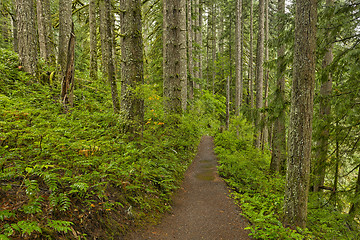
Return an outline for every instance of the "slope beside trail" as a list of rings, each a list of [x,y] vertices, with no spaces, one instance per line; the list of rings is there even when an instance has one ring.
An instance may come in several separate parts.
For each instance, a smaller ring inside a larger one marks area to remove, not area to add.
[[[228,197],[229,191],[224,181],[218,176],[217,169],[217,159],[213,149],[214,147],[213,138],[209,136],[204,136],[199,145],[197,154],[194,161],[185,174],[185,177],[181,187],[175,195],[173,199],[173,205],[172,212],[166,215],[160,224],[149,228],[141,232],[133,233],[125,238],[129,240],[143,240],[148,239],[165,240],[169,239],[194,240],[204,239],[211,240],[240,240],[253,239],[248,236],[249,231],[244,229],[248,223],[246,219],[240,215],[240,208],[234,204],[233,200]]]

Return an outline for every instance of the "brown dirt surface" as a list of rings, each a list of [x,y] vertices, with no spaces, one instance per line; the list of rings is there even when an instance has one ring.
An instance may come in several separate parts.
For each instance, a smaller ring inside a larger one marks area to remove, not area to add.
[[[193,162],[185,174],[185,177],[181,187],[174,196],[173,201],[173,207],[171,213],[165,215],[162,221],[159,225],[149,227],[148,229],[130,234],[124,239],[133,240],[143,240],[148,239],[165,240],[169,239],[190,240],[198,240],[202,239],[211,240],[242,240],[253,239],[248,236],[249,231],[244,229],[249,223],[241,214],[240,208],[234,204],[233,200],[229,198],[229,190],[224,182],[219,176],[217,172],[217,159],[213,149],[214,147],[213,138],[209,136],[204,136],[201,141],[198,148],[198,152]]]

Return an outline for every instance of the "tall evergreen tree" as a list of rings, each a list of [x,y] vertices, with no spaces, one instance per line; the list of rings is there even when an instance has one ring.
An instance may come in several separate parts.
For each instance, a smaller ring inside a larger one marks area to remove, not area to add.
[[[285,0],[278,0],[277,15],[278,27],[277,32],[278,36],[277,57],[276,82],[275,99],[272,104],[277,107],[275,107],[276,110],[274,123],[273,125],[272,148],[272,155],[270,167],[271,172],[276,172],[280,173],[283,168],[285,168],[286,156],[286,140],[285,117],[285,78],[284,74],[286,66],[285,59],[284,61],[285,53],[285,45],[282,41],[281,37],[284,31],[284,22],[283,17],[285,13]]]
[[[264,30],[265,8],[265,4],[264,0],[259,0],[259,7],[258,30],[257,48],[256,61],[256,82],[255,80],[256,86],[256,114],[255,118],[256,136],[255,146],[260,149],[261,145],[262,131],[260,125],[262,119],[262,115],[260,111],[263,107],[263,85],[264,71],[263,67],[264,61]]]
[[[25,71],[33,75],[36,74],[37,64],[38,60],[37,55],[37,48],[35,20],[34,6],[32,0],[16,0],[16,7],[17,25],[18,47],[20,61]]]
[[[311,145],[312,131],[313,103],[315,79],[315,64],[316,36],[317,0],[296,0],[295,37],[292,90],[289,139],[289,152],[287,162],[287,166],[286,183],[284,205],[284,224],[293,228],[299,227],[306,228],[308,196],[310,172]]]
[[[90,0],[89,5],[89,24],[90,44],[90,64],[89,68],[90,74],[90,78],[93,80],[97,80],[97,72],[98,68],[97,63],[97,23],[96,19],[97,19],[96,15],[97,5],[97,1],[95,0]]]
[[[164,0],[163,5],[164,26],[163,27],[163,61],[164,98],[165,110],[168,115],[177,114],[182,114],[182,97],[181,93],[182,87],[182,80],[184,68],[186,69],[186,64],[183,66],[183,51],[186,51],[183,45],[183,41],[185,41],[184,30],[182,34],[182,29],[185,25],[181,25],[186,12],[185,4],[184,0]]]
[[[235,79],[236,86],[235,107],[236,115],[240,115],[240,108],[242,103],[243,93],[243,88],[242,67],[242,36],[242,0],[237,0],[236,3],[236,25],[235,23],[236,31],[235,35],[236,49],[235,59],[236,63],[236,81]]]
[[[122,38],[121,53],[122,51],[121,60],[122,64],[121,71],[121,102],[122,112],[127,123],[126,130],[127,133],[131,134],[131,138],[137,137],[142,134],[142,130],[144,115],[144,100],[139,92],[139,89],[142,85],[144,81],[143,62],[143,50],[142,27],[141,0],[135,0],[133,1],[125,1],[122,7],[124,11],[122,11],[123,16],[122,27]]]

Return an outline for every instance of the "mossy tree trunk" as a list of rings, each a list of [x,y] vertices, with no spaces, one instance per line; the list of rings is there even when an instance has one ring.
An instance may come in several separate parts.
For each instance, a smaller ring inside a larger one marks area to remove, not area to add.
[[[17,26],[18,46],[18,50],[20,61],[24,70],[32,75],[36,74],[38,60],[37,53],[37,47],[35,19],[34,5],[32,0],[16,0],[16,6]]]
[[[72,23],[72,1],[70,0],[59,0],[59,33],[58,54],[58,64],[60,67],[60,72],[59,76],[61,81],[63,80],[66,73],[67,61],[68,57],[67,57],[69,41],[71,35]]]
[[[256,130],[255,135],[255,145],[257,148],[261,148],[261,143],[262,133],[260,124],[262,119],[261,109],[263,108],[263,87],[264,71],[263,67],[264,61],[264,27],[265,9],[265,5],[264,0],[259,0],[259,7],[258,30],[257,48],[256,61],[256,81],[255,79],[256,87],[256,107],[255,126]]]
[[[52,33],[53,33],[51,21],[50,2],[49,0],[38,0],[36,1],[37,5],[37,21],[39,41],[40,56],[47,64],[51,65],[55,63],[54,49],[52,45]]]
[[[184,50],[186,55],[186,49],[183,42],[186,41],[184,27],[185,27],[183,20],[186,13],[186,6],[184,0],[165,0],[163,3],[163,16],[164,21],[163,30],[163,71],[164,103],[166,113],[168,116],[173,115],[182,115],[182,82],[183,72],[186,71],[186,65],[183,65]]]
[[[130,134],[130,138],[136,138],[142,135],[143,122],[144,116],[144,100],[142,97],[140,89],[144,81],[143,58],[142,20],[141,7],[141,0],[135,0],[131,1],[124,1],[122,6],[122,23],[121,60],[122,64],[121,71],[121,107],[127,124],[125,127],[125,132]]]
[[[237,0],[236,3],[236,15],[235,32],[236,54],[235,52],[236,69],[235,90],[236,94],[235,99],[235,114],[238,115],[240,114],[240,110],[242,102],[243,94],[243,88],[242,67],[242,42],[241,44],[242,38],[242,0]]]
[[[326,165],[327,165],[328,151],[329,140],[330,134],[329,127],[330,129],[330,121],[331,105],[330,101],[332,89],[332,76],[331,72],[327,69],[333,61],[333,52],[332,54],[333,45],[331,36],[328,31],[325,35],[325,39],[328,45],[323,61],[322,66],[325,71],[321,79],[320,95],[319,124],[319,128],[320,132],[317,136],[317,143],[315,156],[314,163],[314,192],[318,192],[320,189],[319,187],[324,185]],[[327,0],[326,4],[329,8],[334,4],[334,0]],[[329,29],[331,26],[329,23],[328,25]]]
[[[310,172],[311,143],[312,135],[313,105],[315,78],[315,62],[316,40],[317,0],[296,0],[295,30],[294,58],[293,69],[293,77],[291,101],[290,126],[289,133],[289,152],[287,162],[287,166],[286,183],[284,205],[284,225],[289,226],[294,229],[297,227],[306,228],[308,195]]]
[[[187,44],[188,60],[187,64],[188,68],[188,91],[189,89],[188,95],[190,100],[194,99],[194,83],[193,79],[194,75],[194,71],[193,52],[193,38],[192,9],[192,0],[187,0],[187,27]]]
[[[90,46],[90,65],[89,69],[90,73],[90,79],[95,80],[97,80],[98,75],[97,72],[98,68],[97,63],[97,23],[96,19],[97,19],[96,13],[97,7],[97,1],[95,0],[90,0],[89,5],[89,16]]]
[[[281,173],[285,169],[286,155],[286,140],[285,117],[286,113],[285,108],[285,78],[284,73],[286,68],[286,64],[284,60],[285,54],[285,46],[282,42],[281,36],[284,31],[285,24],[284,23],[283,16],[285,13],[285,0],[278,0],[278,29],[277,29],[279,40],[278,38],[277,55],[277,65],[275,99],[273,103],[277,110],[275,114],[276,118],[275,118],[273,126],[272,147],[272,155],[270,167],[270,171],[274,173]]]

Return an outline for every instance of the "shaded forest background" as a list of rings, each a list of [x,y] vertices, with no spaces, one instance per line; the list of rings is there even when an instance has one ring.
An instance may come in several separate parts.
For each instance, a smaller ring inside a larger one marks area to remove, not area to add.
[[[91,0],[2,0],[0,7],[0,217],[0,239],[121,239],[128,231],[160,220],[161,214],[171,209],[171,198],[195,152],[200,136],[207,134],[215,136],[220,166],[219,172],[234,190],[233,197],[243,207],[243,213],[251,222],[252,235],[259,239],[359,239],[360,191],[359,130],[360,52],[360,2],[355,0],[286,1],[282,0],[142,0],[131,1]],[[303,116],[311,122],[303,132],[305,137],[296,139],[296,112],[294,108],[296,100],[310,93],[311,106]],[[301,10],[310,14],[308,29],[313,40],[301,42]],[[306,51],[314,62],[304,71],[298,71],[302,66],[298,56]],[[287,211],[300,197],[306,204],[300,209],[306,216]],[[294,157],[295,147],[304,145],[303,156]],[[309,83],[298,83],[300,74],[309,74]],[[298,46],[312,41],[313,45],[305,49]],[[304,173],[292,174],[306,165]]]

